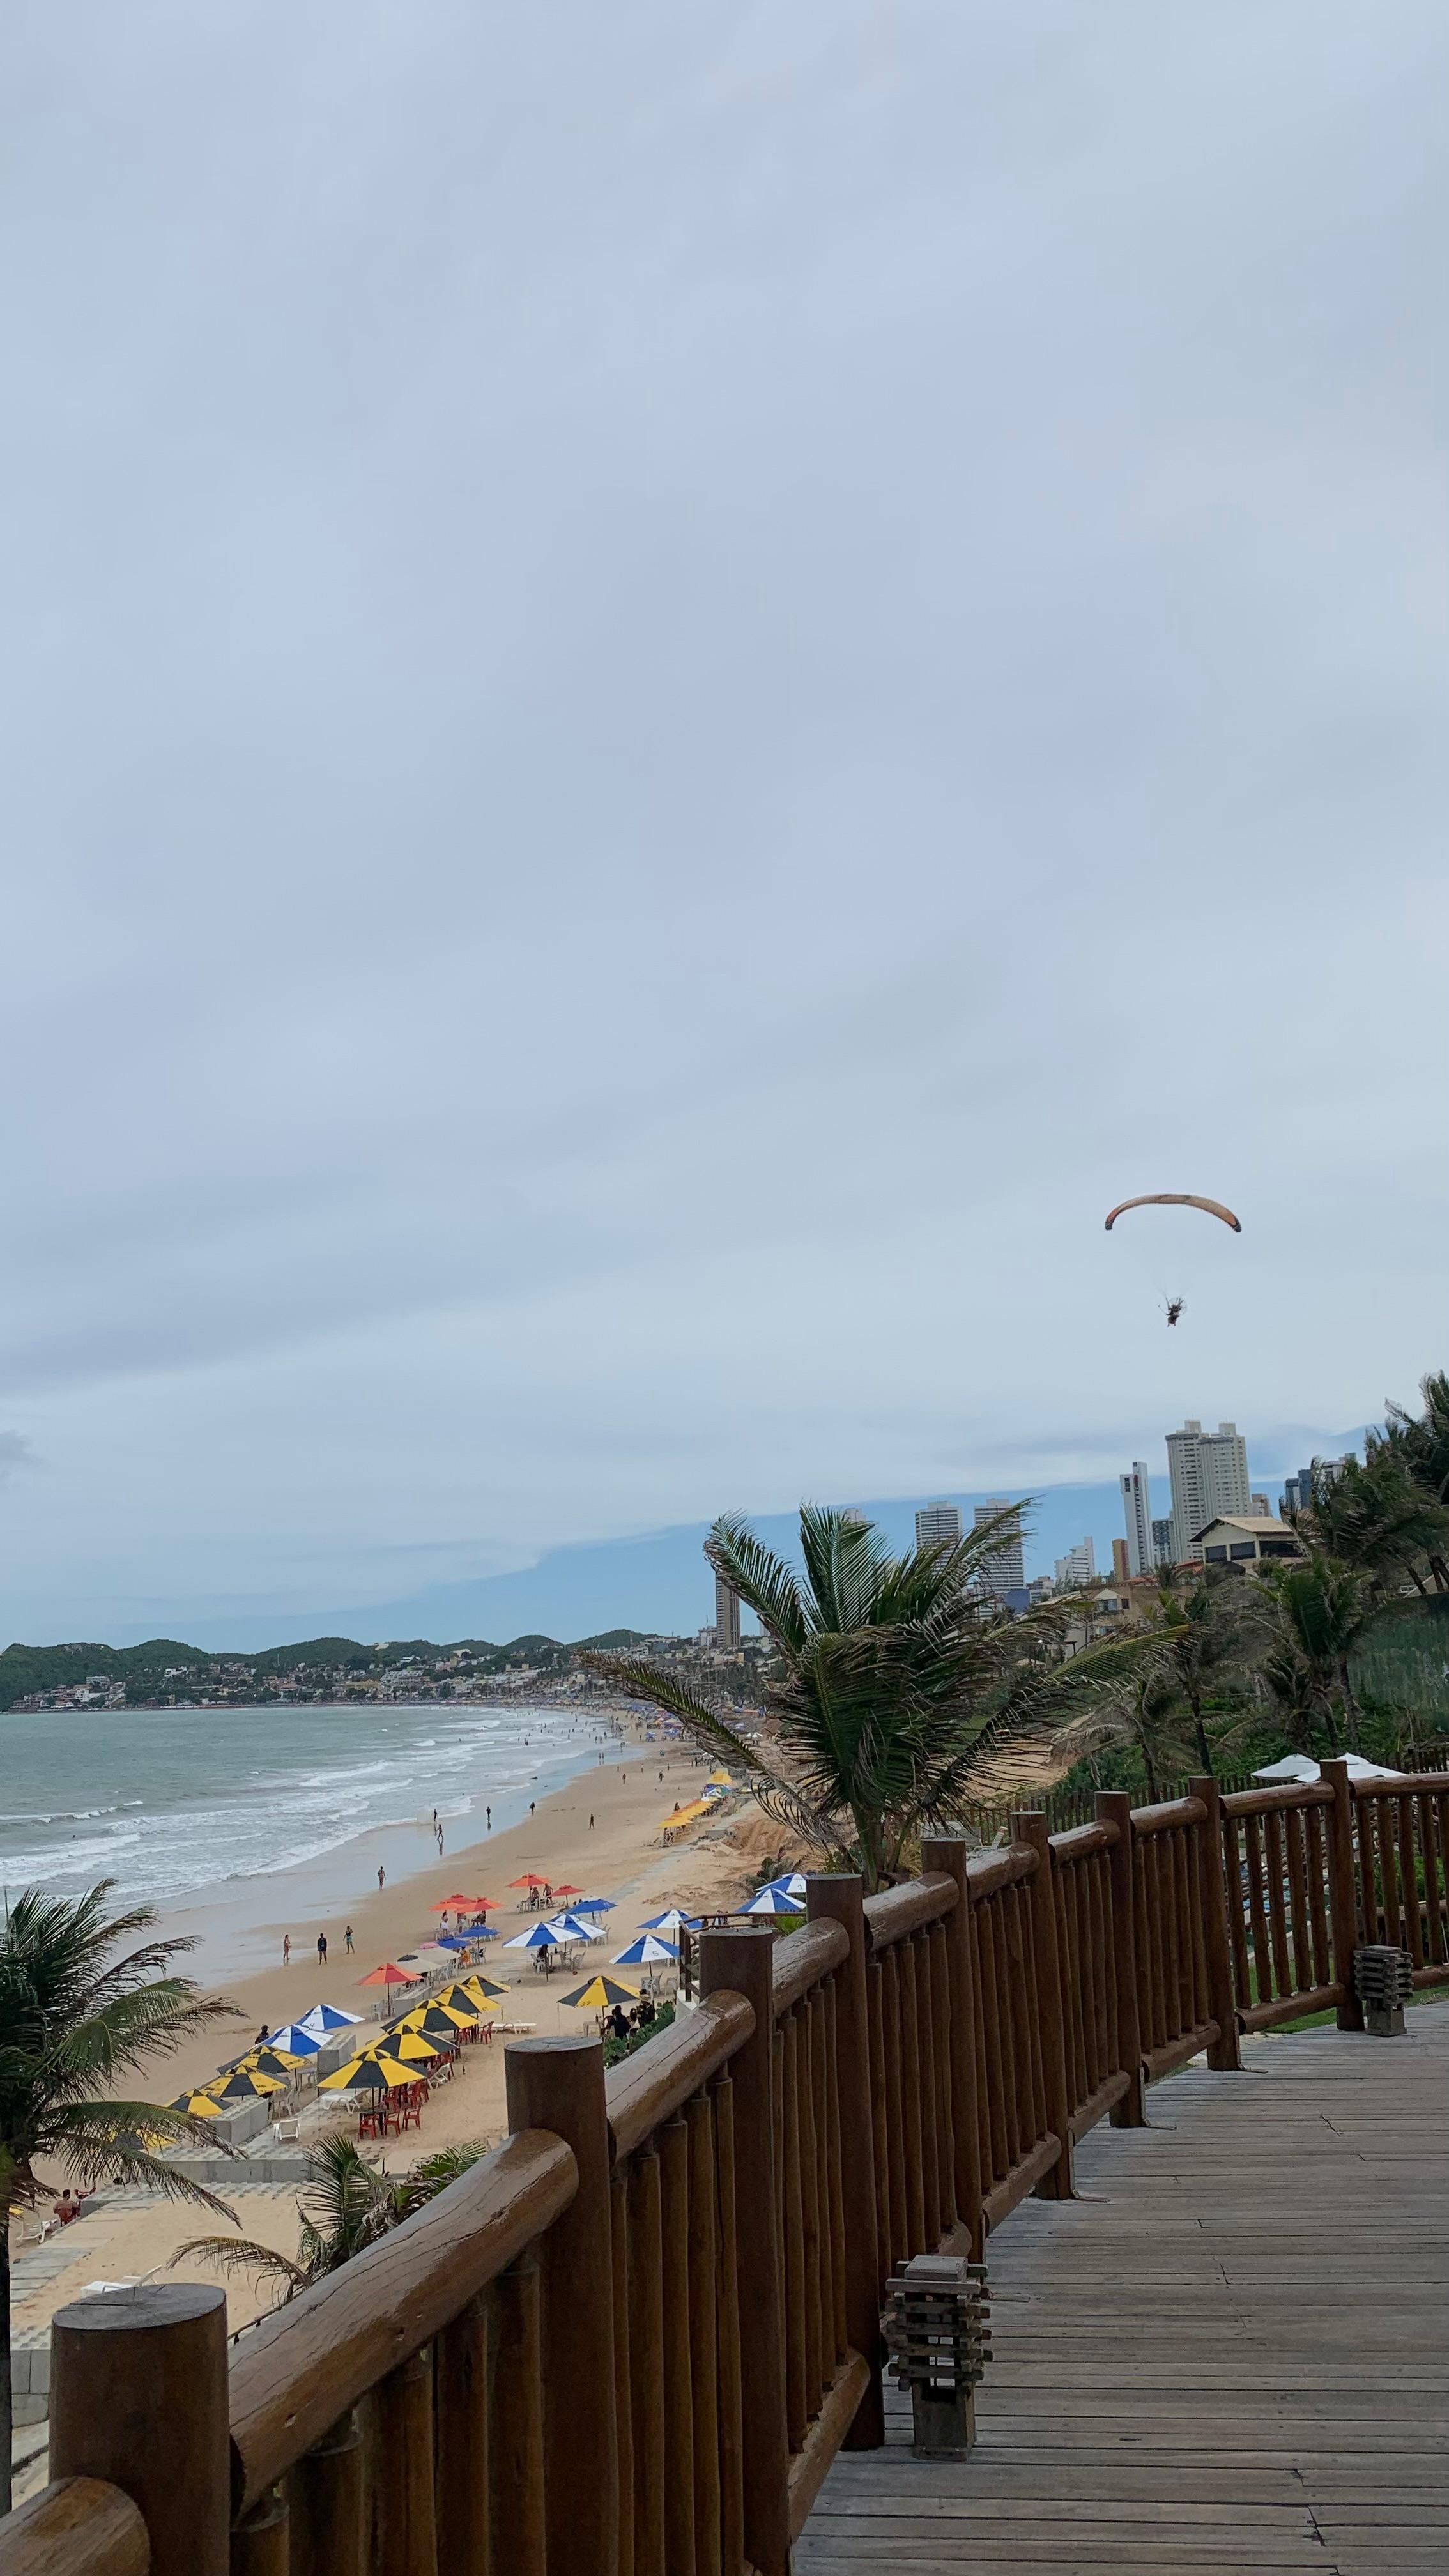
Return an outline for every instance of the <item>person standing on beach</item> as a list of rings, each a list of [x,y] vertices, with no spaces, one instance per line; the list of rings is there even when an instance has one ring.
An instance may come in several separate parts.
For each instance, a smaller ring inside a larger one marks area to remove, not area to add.
[[[595,1822],[594,1814],[591,1811],[588,1822],[588,1830],[594,1830]]]
[[[491,1832],[491,1806],[485,1807],[486,1829]]]
[[[346,1955],[354,1955],[354,1942],[353,1929],[349,1921],[345,1928],[344,1937]]]
[[[385,1870],[384,1866],[380,1864],[377,1873],[377,1883],[380,1893],[384,1887],[385,1879]]]
[[[319,1967],[326,1968],[328,1955],[328,1944],[325,1932],[318,1932],[316,1947]]]
[[[290,1934],[284,1935],[283,1948],[283,1966],[289,1966],[291,1949]]]

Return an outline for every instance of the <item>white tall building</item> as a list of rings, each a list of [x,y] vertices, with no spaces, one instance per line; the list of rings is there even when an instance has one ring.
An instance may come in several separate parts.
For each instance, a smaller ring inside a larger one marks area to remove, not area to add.
[[[715,1580],[715,1641],[718,1647],[727,1651],[738,1652],[741,1645],[741,1609],[739,1597],[728,1583],[717,1574]]]
[[[985,1587],[999,1598],[1011,1590],[1025,1590],[1024,1563],[1024,1543],[1018,1528],[1016,1534],[1007,1537],[982,1561],[981,1574]],[[986,1503],[973,1507],[973,1526],[978,1529],[1011,1507],[1008,1498],[991,1498]]]
[[[1119,1482],[1123,1503],[1129,1571],[1132,1576],[1151,1575],[1155,1564],[1153,1537],[1149,1470],[1145,1462],[1133,1462],[1130,1474],[1121,1475]]]
[[[1055,1561],[1055,1584],[1059,1590],[1074,1591],[1096,1582],[1095,1550],[1093,1538],[1089,1534],[1062,1558]]]
[[[1179,1563],[1195,1556],[1198,1534],[1216,1517],[1249,1515],[1251,1502],[1246,1443],[1232,1422],[1220,1423],[1216,1433],[1205,1433],[1199,1420],[1188,1419],[1182,1429],[1166,1435],[1171,1487],[1174,1556]]]
[[[915,1516],[915,1535],[917,1550],[944,1544],[954,1547],[960,1543],[963,1533],[962,1517],[959,1507],[946,1501],[917,1509]]]

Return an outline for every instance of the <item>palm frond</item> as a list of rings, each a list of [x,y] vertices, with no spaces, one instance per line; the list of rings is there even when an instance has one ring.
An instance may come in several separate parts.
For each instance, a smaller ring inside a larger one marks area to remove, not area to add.
[[[783,1652],[801,1652],[808,1640],[811,1625],[796,1580],[785,1562],[758,1539],[740,1514],[723,1514],[714,1522],[703,1551],[714,1572],[726,1582],[758,1619],[763,1629]]]

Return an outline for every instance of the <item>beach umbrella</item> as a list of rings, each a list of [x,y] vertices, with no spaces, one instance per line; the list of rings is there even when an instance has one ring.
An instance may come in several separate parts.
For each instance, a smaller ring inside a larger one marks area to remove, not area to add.
[[[598,1941],[604,1937],[602,1930],[587,1919],[568,1913],[552,1918],[552,1928],[557,1929],[568,1941]]]
[[[553,1889],[555,1898],[562,1900],[579,1895],[584,1891],[570,1883],[555,1883]]]
[[[647,1920],[642,1928],[646,1931],[658,1933],[665,1932],[677,1933],[681,1929],[697,1930],[701,1928],[702,1918],[691,1918],[675,1907]]]
[[[441,2052],[431,2041],[415,2031],[399,2030],[386,2033],[360,2053],[366,2057],[385,2056],[408,2063],[423,2064],[436,2059]]]
[[[219,2079],[203,2089],[219,2102],[241,2101],[267,2096],[284,2088],[278,2079],[239,2069],[223,2080]]]
[[[545,1878],[535,1873],[526,1873],[509,1884],[510,1888],[532,1888],[541,1887],[549,1883]]]
[[[677,1963],[679,1954],[677,1946],[660,1939],[652,1932],[645,1932],[624,1950],[614,1955],[613,1964],[636,1965],[652,1965],[658,1963]]]
[[[355,2025],[360,2018],[330,2003],[319,2002],[298,2018],[297,2027],[315,2034],[323,2040],[333,2031],[341,2027]]]
[[[748,1916],[765,1916],[798,1915],[803,1910],[801,1902],[786,1895],[778,1887],[766,1886],[741,1910]]]
[[[460,1991],[471,1997],[486,2009],[495,1999],[506,1998],[510,1991],[508,1987],[491,1982],[475,1971],[463,1980],[460,1987],[444,1990],[449,1994]]]
[[[410,1966],[402,1966],[395,1962],[386,1962],[356,1982],[363,1986],[384,1985],[388,1991],[390,2010],[390,1994],[393,1986],[404,1986],[414,1981],[416,1970]]]
[[[253,2071],[285,2082],[290,2080],[296,2066],[302,2063],[302,2059],[276,2049],[270,2043],[255,2049],[239,2061],[238,2071]]]
[[[223,2116],[222,2106],[214,2096],[203,2092],[185,2093],[173,2099],[169,2108],[201,2118],[219,2118]]]
[[[400,2087],[416,2080],[404,2064],[395,2059],[379,2057],[375,2053],[354,2060],[347,2066],[322,2079],[319,2089],[367,2089],[379,2091]]]
[[[638,1990],[624,1985],[601,1973],[558,2000],[567,2007],[605,2011],[638,2001]]]
[[[772,1888],[791,1897],[803,1901],[806,1894],[806,1878],[802,1872],[794,1871],[783,1875],[766,1883]]]
[[[506,1943],[506,1947],[532,1951],[545,1950],[566,1944],[568,1936],[561,1934],[553,1925],[546,1923],[536,1923],[525,1931],[510,1938]]]
[[[456,2045],[460,2028],[469,2026],[476,2017],[476,2009],[471,2007],[467,2013],[449,2011],[435,1999],[427,2005],[418,2008],[392,2025],[393,2033],[413,2032],[449,2047]]]
[[[601,1914],[615,1909],[615,1901],[599,1897],[580,1898],[572,1907],[571,1911],[579,1915],[592,1915]]]
[[[719,1785],[727,1788],[733,1785],[730,1774],[723,1767],[714,1769],[709,1776],[711,1784]]]
[[[315,2032],[304,2029],[300,2023],[292,2023],[272,2034],[268,2042],[261,2043],[283,2054],[302,2060],[319,2052],[322,2043]]]

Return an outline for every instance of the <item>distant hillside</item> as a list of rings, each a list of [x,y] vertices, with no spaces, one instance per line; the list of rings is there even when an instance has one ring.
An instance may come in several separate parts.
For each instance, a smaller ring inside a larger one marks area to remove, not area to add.
[[[443,1659],[462,1658],[462,1669],[477,1675],[501,1674],[523,1665],[543,1672],[567,1670],[580,1649],[623,1649],[641,1642],[642,1632],[619,1629],[568,1644],[540,1634],[523,1635],[500,1645],[476,1638],[441,1644],[425,1639],[391,1640],[376,1646],[345,1637],[321,1637],[256,1653],[208,1652],[178,1640],[160,1638],[122,1649],[91,1641],[36,1648],[16,1641],[0,1653],[0,1712],[42,1694],[102,1681],[123,1689],[127,1704],[184,1699],[197,1689],[227,1687],[233,1696],[248,1681],[275,1686],[286,1676],[312,1687],[384,1675],[397,1668],[415,1666],[434,1675]]]

